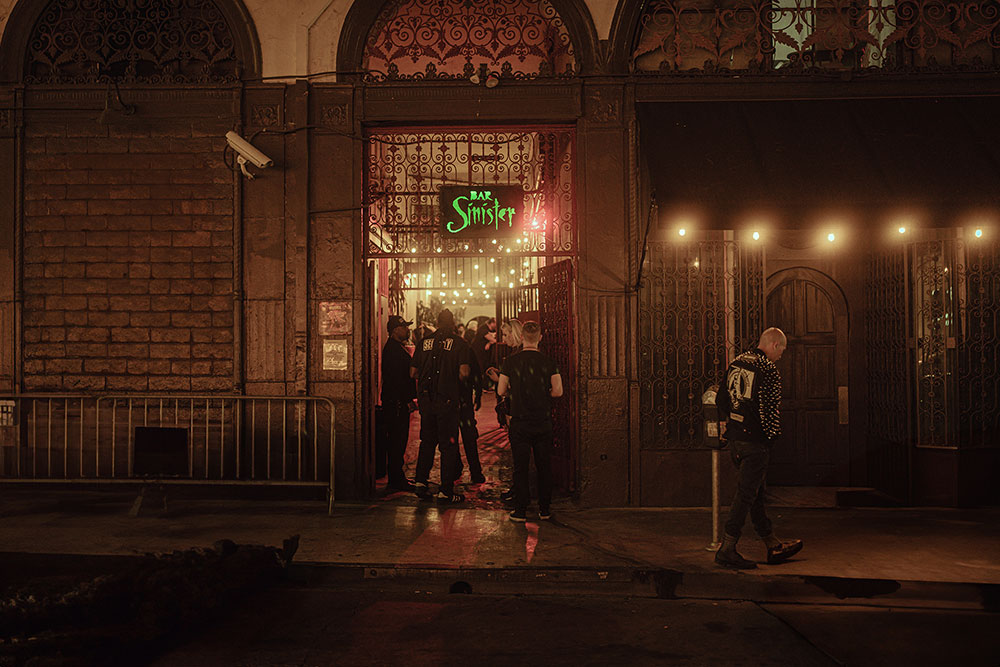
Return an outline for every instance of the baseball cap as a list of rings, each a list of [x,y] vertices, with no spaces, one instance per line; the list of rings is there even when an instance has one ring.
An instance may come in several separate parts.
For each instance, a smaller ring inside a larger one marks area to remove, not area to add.
[[[387,325],[387,330],[390,334],[397,326],[408,326],[412,325],[412,321],[406,321],[402,316],[396,315],[391,315],[388,320]]]

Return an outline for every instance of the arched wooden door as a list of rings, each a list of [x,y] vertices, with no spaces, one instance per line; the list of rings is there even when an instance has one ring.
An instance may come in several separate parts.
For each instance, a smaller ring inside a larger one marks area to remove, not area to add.
[[[848,378],[848,310],[846,301],[839,286],[825,274],[809,268],[794,268],[781,271],[768,278],[767,325],[781,328],[788,336],[788,346],[778,365],[782,378],[782,435],[773,446],[767,482],[777,485],[843,485],[848,483],[849,459],[849,438],[847,404]]]

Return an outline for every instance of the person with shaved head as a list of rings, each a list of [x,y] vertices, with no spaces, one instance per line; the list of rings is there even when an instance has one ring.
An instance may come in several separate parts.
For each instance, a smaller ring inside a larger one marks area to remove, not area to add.
[[[772,327],[762,333],[756,348],[742,353],[727,368],[724,386],[719,389],[716,400],[725,438],[729,445],[732,459],[737,469],[737,488],[731,505],[722,543],[715,556],[716,565],[733,569],[756,569],[756,563],[741,556],[736,549],[748,513],[758,535],[764,542],[767,552],[766,563],[773,564],[784,562],[802,549],[802,540],[783,542],[775,536],[764,505],[766,475],[772,442],[781,435],[780,415],[781,379],[776,363],[781,357],[787,345],[786,335],[779,329]]]

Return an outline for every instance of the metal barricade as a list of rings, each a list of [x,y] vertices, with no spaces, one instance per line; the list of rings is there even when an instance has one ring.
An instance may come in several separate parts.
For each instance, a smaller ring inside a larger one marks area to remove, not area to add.
[[[182,432],[187,451],[187,474],[160,479],[164,482],[198,482],[229,484],[278,484],[320,486],[327,488],[329,509],[333,507],[335,488],[335,411],[332,401],[324,397],[293,396],[183,395],[122,395],[20,394],[0,397],[0,479],[121,481],[143,479],[149,475],[135,475],[136,427],[167,428]]]

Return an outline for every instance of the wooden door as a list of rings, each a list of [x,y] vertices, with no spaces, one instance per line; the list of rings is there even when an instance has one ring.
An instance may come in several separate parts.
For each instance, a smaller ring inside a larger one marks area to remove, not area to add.
[[[849,441],[847,403],[848,379],[848,314],[846,300],[838,285],[823,273],[808,268],[795,268],[779,272],[768,279],[767,325],[781,328],[788,336],[788,346],[778,365],[782,378],[782,435],[773,445],[768,482],[777,485],[844,485],[848,483],[849,467]]]

